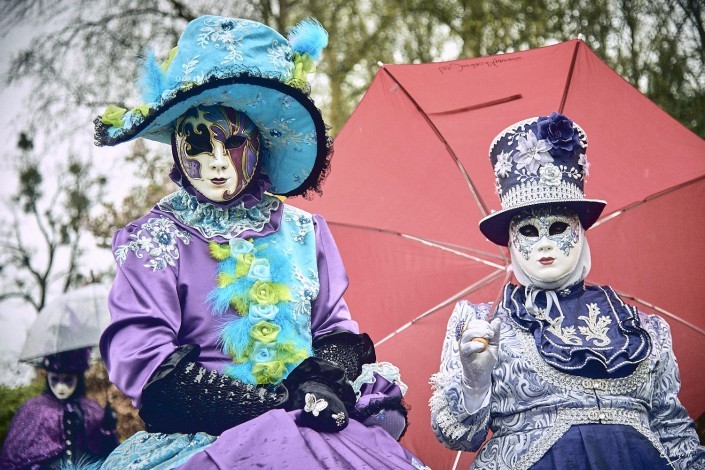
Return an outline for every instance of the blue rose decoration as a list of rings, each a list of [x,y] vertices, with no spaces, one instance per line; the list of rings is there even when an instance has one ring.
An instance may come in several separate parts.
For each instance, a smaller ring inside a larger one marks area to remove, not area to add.
[[[249,270],[247,277],[251,280],[258,280],[264,282],[271,280],[270,265],[269,260],[261,258],[256,258],[252,263]]]
[[[563,115],[555,112],[553,112],[549,117],[540,117],[537,123],[538,138],[546,140],[552,144],[552,148],[550,152],[555,158],[567,158],[573,155],[576,149],[580,148],[580,143],[578,133],[574,127],[572,121]]]
[[[249,308],[249,314],[250,320],[254,323],[261,321],[270,321],[274,319],[279,310],[279,308],[275,305],[270,304],[268,305],[263,305],[252,303]]]
[[[237,238],[233,238],[229,240],[229,245],[231,254],[234,258],[236,254],[245,254],[251,252],[254,248],[254,244],[249,241]]]
[[[251,360],[256,363],[267,362],[272,361],[276,359],[276,352],[274,348],[271,344],[265,344],[261,342],[255,342],[253,349],[253,352],[251,356]]]

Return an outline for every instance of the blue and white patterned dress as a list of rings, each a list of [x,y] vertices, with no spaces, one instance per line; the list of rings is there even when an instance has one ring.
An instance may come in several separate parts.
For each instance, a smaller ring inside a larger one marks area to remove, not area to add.
[[[482,446],[490,429],[493,434],[478,453],[472,467],[486,469],[569,468],[573,470],[596,468],[606,469],[705,468],[705,448],[701,447],[692,421],[677,398],[680,383],[669,327],[661,317],[641,313],[623,303],[609,287],[584,287],[581,283],[562,300],[561,325],[529,317],[523,306],[523,287],[507,285],[502,303],[494,314],[501,322],[498,361],[493,371],[489,403],[472,414],[465,409],[458,341],[467,321],[474,318],[487,318],[491,304],[471,304],[463,300],[457,304],[449,321],[443,347],[440,371],[431,378],[434,391],[430,402],[434,432],[443,444],[454,450],[476,451]],[[587,356],[600,357],[605,366],[601,374],[593,364],[601,361],[584,360]]]

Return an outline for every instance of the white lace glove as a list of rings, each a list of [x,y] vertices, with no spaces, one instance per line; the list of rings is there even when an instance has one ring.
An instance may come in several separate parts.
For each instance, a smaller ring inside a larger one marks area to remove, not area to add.
[[[488,399],[491,382],[491,375],[494,367],[497,362],[501,323],[500,319],[495,318],[491,323],[481,319],[472,319],[467,324],[460,340],[460,357],[463,370],[463,387],[465,406],[468,412],[472,413],[485,406]],[[473,338],[484,338],[489,341],[486,348],[484,343],[479,341],[473,341]]]

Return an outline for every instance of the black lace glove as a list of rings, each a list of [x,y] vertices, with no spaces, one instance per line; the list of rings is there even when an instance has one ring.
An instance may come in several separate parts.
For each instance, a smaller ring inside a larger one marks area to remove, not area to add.
[[[283,407],[288,398],[288,393],[284,385],[251,385],[234,380],[215,371],[209,371],[194,362],[200,354],[200,346],[191,344],[179,347],[159,366],[143,389],[140,414],[148,432],[179,433],[205,432],[212,435],[218,435],[230,428],[254,418],[272,409]]]
[[[345,379],[345,375],[342,369],[328,361],[314,357],[309,357],[296,367],[283,382],[290,393],[290,398],[286,405],[287,410],[303,409],[299,424],[323,432],[337,432],[345,428],[349,423],[348,409],[353,409],[355,402],[355,395],[350,385]]]
[[[313,343],[314,356],[328,361],[339,367],[344,371],[345,377],[348,381],[353,382],[361,373],[363,364],[372,363],[376,361],[376,356],[373,342],[366,333],[356,334],[346,330],[336,330],[316,338]]]

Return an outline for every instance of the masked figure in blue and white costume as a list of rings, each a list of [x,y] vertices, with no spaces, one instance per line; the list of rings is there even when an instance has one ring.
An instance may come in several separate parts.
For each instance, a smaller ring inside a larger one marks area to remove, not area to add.
[[[606,202],[584,198],[583,187],[587,169],[587,137],[581,128],[565,116],[556,114],[521,121],[500,132],[489,149],[503,208],[480,221],[480,229],[491,242],[509,247],[513,270],[519,285],[507,284],[497,305],[459,302],[452,313],[444,341],[440,371],[431,378],[434,391],[431,401],[432,426],[439,440],[452,450],[479,451],[472,468],[493,469],[618,469],[705,468],[705,448],[700,447],[693,423],[677,398],[680,382],[668,324],[656,315],[644,314],[626,303],[608,286],[587,286],[583,283],[592,263],[585,232],[598,218]],[[493,436],[482,446],[491,428]]]

